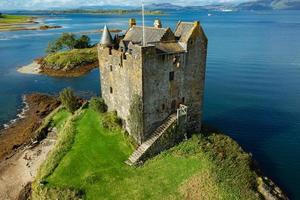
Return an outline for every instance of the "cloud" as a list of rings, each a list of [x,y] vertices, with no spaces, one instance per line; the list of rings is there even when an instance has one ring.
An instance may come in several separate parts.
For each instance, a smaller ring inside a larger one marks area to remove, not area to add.
[[[116,5],[121,6],[119,5],[128,6],[139,5],[140,3],[139,1],[133,0],[78,0],[0,0],[0,10],[3,9],[11,9],[9,10],[18,9],[38,9],[55,8],[59,8],[64,7],[68,8],[84,6],[93,6],[112,5]],[[170,3],[180,5],[203,5],[211,3],[230,2],[236,2],[241,0],[197,0],[199,1],[191,0],[174,0]],[[144,0],[145,3],[168,3],[171,1],[167,1],[161,0],[160,1],[154,0]]]

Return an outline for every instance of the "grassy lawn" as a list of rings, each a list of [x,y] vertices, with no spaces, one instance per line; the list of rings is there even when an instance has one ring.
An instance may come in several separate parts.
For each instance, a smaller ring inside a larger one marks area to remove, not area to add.
[[[43,64],[48,68],[53,68],[57,70],[62,69],[66,71],[66,70],[70,70],[84,65],[91,64],[97,62],[97,49],[95,48],[88,48],[84,49],[73,49],[73,50],[54,53],[52,53],[46,56],[43,60]]]
[[[44,179],[46,183],[43,190],[56,189],[52,192],[56,195],[43,196],[46,199],[55,199],[60,194],[64,195],[69,192],[68,188],[79,191],[83,191],[85,195],[85,199],[227,199],[259,199],[255,189],[257,176],[250,168],[250,157],[240,149],[239,145],[229,138],[223,135],[196,136],[161,154],[149,160],[142,167],[130,167],[123,163],[133,151],[132,145],[128,142],[128,138],[119,130],[111,131],[104,128],[101,124],[102,116],[88,108],[83,110],[81,114],[72,121],[71,125],[75,127],[75,134],[71,134],[74,139],[72,143],[68,144],[69,148],[65,150],[65,154],[58,159],[53,160],[59,164],[51,171],[43,169],[47,175]],[[70,115],[64,111],[60,111],[54,118],[54,123],[59,125]],[[51,157],[55,157],[55,152]],[[72,199],[64,197],[63,199]],[[65,137],[61,135],[58,137]]]

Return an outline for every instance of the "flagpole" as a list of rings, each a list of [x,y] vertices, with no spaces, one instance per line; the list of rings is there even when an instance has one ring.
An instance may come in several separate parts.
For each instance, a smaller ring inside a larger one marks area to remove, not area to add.
[[[142,0],[142,20],[143,32],[143,36],[141,37],[143,37],[142,41],[142,45],[145,46],[146,46],[145,35],[145,20],[144,13],[145,15],[144,10],[144,4]]]

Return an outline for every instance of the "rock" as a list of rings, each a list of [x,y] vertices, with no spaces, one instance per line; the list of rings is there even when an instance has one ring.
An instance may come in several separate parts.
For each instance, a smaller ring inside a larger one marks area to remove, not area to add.
[[[266,177],[259,177],[257,180],[258,186],[258,190],[266,200],[289,200],[289,199],[282,191],[278,186],[276,186],[274,182]]]

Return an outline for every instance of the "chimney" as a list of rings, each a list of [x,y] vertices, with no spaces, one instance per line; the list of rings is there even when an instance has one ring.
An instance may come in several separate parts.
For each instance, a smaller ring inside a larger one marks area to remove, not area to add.
[[[130,28],[136,25],[136,19],[135,18],[131,18],[130,20],[129,18],[129,28]]]
[[[162,28],[162,24],[160,19],[156,19],[154,22],[154,27],[157,28]]]
[[[200,22],[198,21],[194,21],[194,25],[195,27],[199,27],[200,26]]]

